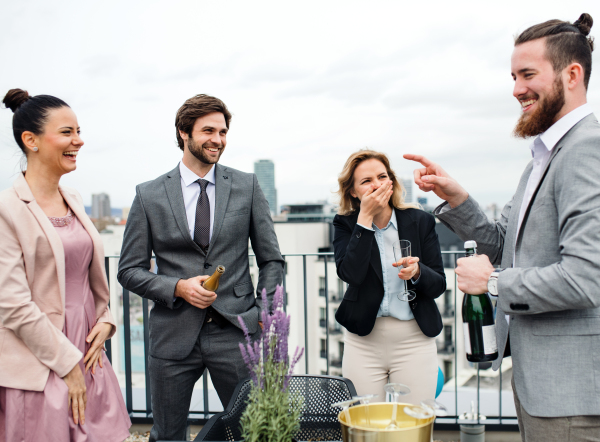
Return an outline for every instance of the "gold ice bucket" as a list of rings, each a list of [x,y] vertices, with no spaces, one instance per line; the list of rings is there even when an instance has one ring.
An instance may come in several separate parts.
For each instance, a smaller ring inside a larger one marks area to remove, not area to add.
[[[366,405],[359,405],[349,408],[347,412],[350,418],[350,422],[347,421],[346,411],[339,412],[338,419],[341,425],[343,442],[428,442],[432,441],[433,425],[436,416],[424,419],[418,419],[407,415],[404,411],[404,407],[412,404],[397,403],[396,422],[398,429],[389,430],[385,429],[391,421],[394,403],[373,403]],[[367,424],[367,405],[370,425]],[[352,436],[348,429],[352,427]]]

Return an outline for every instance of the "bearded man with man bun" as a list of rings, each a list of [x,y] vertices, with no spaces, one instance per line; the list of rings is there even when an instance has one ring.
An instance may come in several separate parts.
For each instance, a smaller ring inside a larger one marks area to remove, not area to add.
[[[424,167],[415,171],[415,181],[422,191],[432,191],[445,201],[433,213],[464,240],[476,240],[481,256],[459,259],[456,271],[459,289],[466,293],[489,293],[497,297],[496,333],[500,356],[512,352],[514,398],[523,441],[600,441],[600,264],[600,126],[586,99],[591,70],[593,39],[588,37],[593,21],[589,14],[583,14],[573,24],[554,19],[528,28],[516,38],[511,63],[512,76],[515,83],[513,94],[522,105],[522,114],[514,130],[516,136],[524,138],[535,137],[530,147],[534,159],[526,167],[513,198],[504,208],[499,221],[489,220],[474,199],[438,165],[419,155],[404,155],[408,159],[420,162]],[[502,356],[492,364],[495,371],[500,367]]]

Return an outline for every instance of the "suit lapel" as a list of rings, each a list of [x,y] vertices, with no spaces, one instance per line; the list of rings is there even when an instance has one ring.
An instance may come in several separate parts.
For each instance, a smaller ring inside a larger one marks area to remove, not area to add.
[[[20,174],[14,184],[15,191],[21,200],[27,203],[27,207],[31,212],[38,222],[48,240],[54,256],[56,264],[56,268],[63,311],[65,306],[65,265],[64,248],[60,237],[49,219],[35,200],[31,191],[22,173]]]
[[[551,163],[558,153],[562,148],[562,144],[560,141],[554,148],[548,161],[542,173],[530,200],[526,208],[521,224],[517,233],[517,240],[514,244],[518,243],[519,240],[530,211],[530,209],[544,180],[550,167]],[[519,204],[518,209],[518,213],[520,213],[520,208],[521,204]],[[521,200],[522,203],[522,197]]]
[[[379,280],[383,283],[382,265],[381,260],[380,254],[376,239],[374,237],[373,242],[371,249],[371,256],[369,261]],[[358,209],[348,221],[350,225],[349,226],[352,232],[356,226],[359,214],[359,210]],[[373,226],[367,226],[371,228]]]
[[[190,235],[189,230],[181,185],[181,177],[178,166],[169,173],[165,181],[165,188],[172,212],[179,229],[181,233],[191,247],[204,255],[206,254],[193,240]]]
[[[521,177],[519,184],[513,198],[507,226],[507,230],[505,235],[503,259],[501,264],[503,268],[512,267],[512,263],[514,251],[515,241],[517,234],[517,230],[520,210],[529,178],[532,171],[532,167],[533,161],[530,161]]]
[[[415,244],[419,248],[419,239],[415,228],[417,224],[413,222],[411,217],[405,211],[394,208],[397,224],[399,241],[401,238],[411,242],[411,251]]]
[[[219,235],[224,218],[230,194],[233,179],[233,175],[227,168],[216,163],[215,166],[215,205],[212,237],[209,245],[208,254],[212,249]]]
[[[373,245],[371,248],[371,257],[370,262],[376,274],[382,283],[383,284],[382,264],[379,250],[378,245],[375,239]]]
[[[94,244],[96,251],[97,247],[96,246],[99,241],[101,241],[99,234],[97,230],[85,212],[84,208],[80,204],[76,199],[71,196],[68,192],[63,189],[59,187],[61,194],[75,215],[81,223],[90,236]]]
[[[531,206],[546,176],[552,161],[557,155],[562,148],[565,143],[565,139],[579,126],[585,121],[589,119],[595,120],[594,114],[590,114],[583,118],[578,122],[570,129],[563,136],[557,143],[554,148],[537,185],[534,191],[527,207],[518,233],[517,240],[518,241],[520,237],[522,230],[530,211]],[[520,210],[520,204],[519,206],[519,212]]]

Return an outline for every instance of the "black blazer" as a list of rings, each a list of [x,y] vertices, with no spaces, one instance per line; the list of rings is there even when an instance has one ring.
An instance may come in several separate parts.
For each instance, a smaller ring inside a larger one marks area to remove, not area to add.
[[[336,320],[349,331],[360,336],[366,336],[372,331],[384,293],[381,258],[374,232],[357,225],[358,212],[344,216],[336,215],[333,222],[335,228],[333,244],[338,277],[350,284],[336,313]],[[420,280],[415,286],[411,281],[407,281],[408,289],[416,292],[416,298],[409,303],[414,316],[423,333],[429,337],[436,337],[442,330],[442,320],[435,301],[446,289],[446,281],[438,238],[435,228],[435,218],[430,214],[418,209],[395,210],[400,239],[410,240],[412,255],[420,258]]]

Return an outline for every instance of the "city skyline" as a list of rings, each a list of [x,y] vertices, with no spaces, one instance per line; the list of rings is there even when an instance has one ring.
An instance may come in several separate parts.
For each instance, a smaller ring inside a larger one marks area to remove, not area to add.
[[[555,18],[574,21],[585,10],[598,20],[600,5],[579,0],[566,4],[507,1],[497,5],[472,1],[419,3],[338,1],[294,4],[275,2],[175,2],[108,2],[100,6],[80,2],[69,14],[38,0],[5,3],[6,34],[19,36],[0,46],[2,58],[10,61],[0,79],[0,92],[20,86],[33,94],[52,94],[65,100],[77,114],[85,144],[77,160],[78,168],[60,182],[78,190],[86,202],[98,191],[109,193],[115,207],[131,206],[137,184],[154,179],[177,166],[182,154],[175,142],[174,115],[183,102],[197,92],[220,97],[233,113],[227,147],[219,163],[250,173],[257,158],[271,158],[277,165],[276,185],[279,202],[292,203],[329,199],[337,187],[337,177],[350,153],[366,146],[387,153],[397,175],[410,176],[416,165],[401,158],[404,153],[420,153],[443,165],[483,206],[495,202],[502,207],[510,199],[525,165],[530,161],[529,140],[516,139],[510,135],[521,110],[513,95],[510,62],[514,35],[533,24]],[[19,171],[21,153],[13,139],[10,110],[0,109],[0,188],[9,188]],[[597,69],[600,50],[595,50],[587,101],[599,112],[600,92]],[[182,27],[182,17],[223,17],[222,23],[210,19],[201,26]],[[69,64],[56,55],[56,48],[69,48]],[[32,48],[36,48],[34,58],[43,71],[31,68]],[[429,193],[429,203],[435,206],[439,200]],[[26,16],[28,33],[21,31]],[[590,33],[600,36],[598,25]]]

